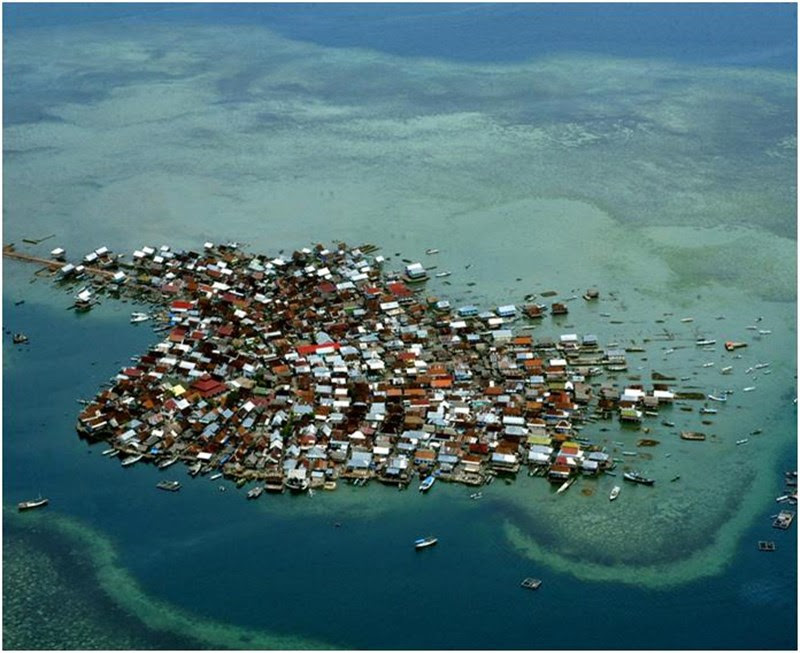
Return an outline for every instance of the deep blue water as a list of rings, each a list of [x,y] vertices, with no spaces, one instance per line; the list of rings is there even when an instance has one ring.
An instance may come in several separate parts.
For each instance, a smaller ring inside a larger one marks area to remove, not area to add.
[[[433,57],[466,61],[509,62],[565,52],[583,52],[616,56],[668,58],[698,63],[796,68],[796,5],[792,3],[768,3],[602,4],[598,3],[504,4],[394,4],[388,3],[210,4],[33,4],[7,3],[3,6],[5,29],[114,21],[200,22],[206,24],[261,24],[291,38],[334,47],[363,47],[406,57]]]

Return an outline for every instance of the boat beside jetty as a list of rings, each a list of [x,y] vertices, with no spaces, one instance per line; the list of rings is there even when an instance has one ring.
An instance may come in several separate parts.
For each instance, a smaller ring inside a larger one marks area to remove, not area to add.
[[[419,492],[425,493],[425,492],[429,491],[435,482],[436,478],[432,475],[426,477],[422,482],[419,487]]]

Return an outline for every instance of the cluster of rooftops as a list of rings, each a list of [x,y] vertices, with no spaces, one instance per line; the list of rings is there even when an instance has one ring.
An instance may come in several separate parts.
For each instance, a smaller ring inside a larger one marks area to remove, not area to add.
[[[513,330],[511,322],[542,318],[548,307],[506,305],[487,312],[470,305],[456,308],[422,293],[427,274],[420,263],[409,265],[404,272],[389,272],[374,246],[318,245],[275,258],[246,252],[236,244],[206,244],[201,252],[142,248],[126,264],[106,251],[116,287],[145,297],[159,307],[165,338],[122,369],[86,406],[78,420],[78,432],[93,440],[104,440],[124,454],[165,466],[180,459],[202,472],[215,470],[242,482],[253,480],[272,490],[323,487],[333,490],[336,479],[373,479],[405,487],[416,474],[478,486],[497,473],[515,474],[525,464],[560,483],[574,475],[602,473],[615,463],[608,453],[579,435],[586,422],[615,417],[633,423],[675,397],[667,386],[617,388],[591,382],[608,369],[625,370],[625,351],[601,348],[596,337],[565,333],[555,340]]]

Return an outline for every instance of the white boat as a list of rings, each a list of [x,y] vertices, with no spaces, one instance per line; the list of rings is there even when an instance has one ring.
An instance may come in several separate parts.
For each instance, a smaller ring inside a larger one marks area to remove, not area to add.
[[[478,491],[480,492],[477,492],[470,494],[470,498],[474,500],[481,499],[482,497],[482,492]]]
[[[106,456],[113,454],[116,452],[116,449],[112,448],[108,449],[107,449],[101,452],[101,455]]]
[[[749,441],[748,438],[744,438],[736,441],[736,445],[740,445],[745,444]]]
[[[49,500],[40,496],[36,499],[32,500],[28,500],[18,503],[18,510],[21,511],[29,510],[37,508],[46,506],[49,502]]]
[[[692,317],[685,317],[687,318],[682,318],[680,321],[684,323],[694,322]]]
[[[614,486],[611,491],[609,496],[609,500],[611,501],[615,500],[618,496],[621,490],[620,486]]]
[[[699,412],[702,414],[717,414],[719,410],[712,408],[710,408],[702,407]]]
[[[434,476],[427,476],[422,482],[419,487],[419,492],[426,492],[429,490],[436,480]]]
[[[224,475],[221,472],[220,473],[216,473],[211,476],[210,475],[210,480],[215,480],[220,478]]]
[[[129,466],[134,464],[138,462],[143,459],[143,454],[136,454],[127,457],[121,461],[121,466]]]
[[[702,367],[707,368],[714,366],[714,362],[708,362],[702,364]]]
[[[264,490],[263,486],[259,485],[251,489],[247,493],[247,499],[256,499],[261,496]]]
[[[425,548],[432,546],[437,544],[438,539],[432,536],[421,538],[415,540],[415,549],[419,550]]]
[[[443,271],[435,274],[435,277],[440,278],[449,277],[452,273],[449,271]]]
[[[158,466],[159,469],[165,469],[170,466],[178,462],[178,458],[174,457],[166,460],[160,463]]]
[[[439,249],[434,248],[430,248],[426,250],[426,254],[429,255],[431,255],[439,253]]]
[[[756,386],[750,386],[743,388],[743,392],[750,392],[756,389]]]
[[[769,363],[757,363],[754,367],[754,369],[761,369],[765,368],[769,366]]]
[[[761,335],[765,335],[773,333],[770,331],[772,330],[758,330],[758,333]]]
[[[556,493],[561,493],[565,491],[574,483],[575,479],[576,478],[571,478],[564,482],[558,489]]]
[[[708,394],[707,397],[710,400],[719,402],[723,402],[727,401],[727,396],[719,396],[712,394]]]
[[[700,339],[696,341],[696,345],[699,346],[707,346],[714,345],[716,344],[716,340],[712,339]]]
[[[131,314],[130,321],[132,323],[137,323],[145,321],[150,319],[150,316],[146,313],[138,312],[134,312]]]
[[[722,373],[720,374],[730,374],[732,371],[732,366],[728,366],[721,368],[720,372]]]

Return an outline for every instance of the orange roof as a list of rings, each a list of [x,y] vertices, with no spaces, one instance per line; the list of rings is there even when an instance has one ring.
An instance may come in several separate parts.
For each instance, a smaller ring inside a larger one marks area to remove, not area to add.
[[[452,378],[448,377],[444,378],[433,379],[431,382],[431,387],[436,388],[448,388],[452,387]]]

